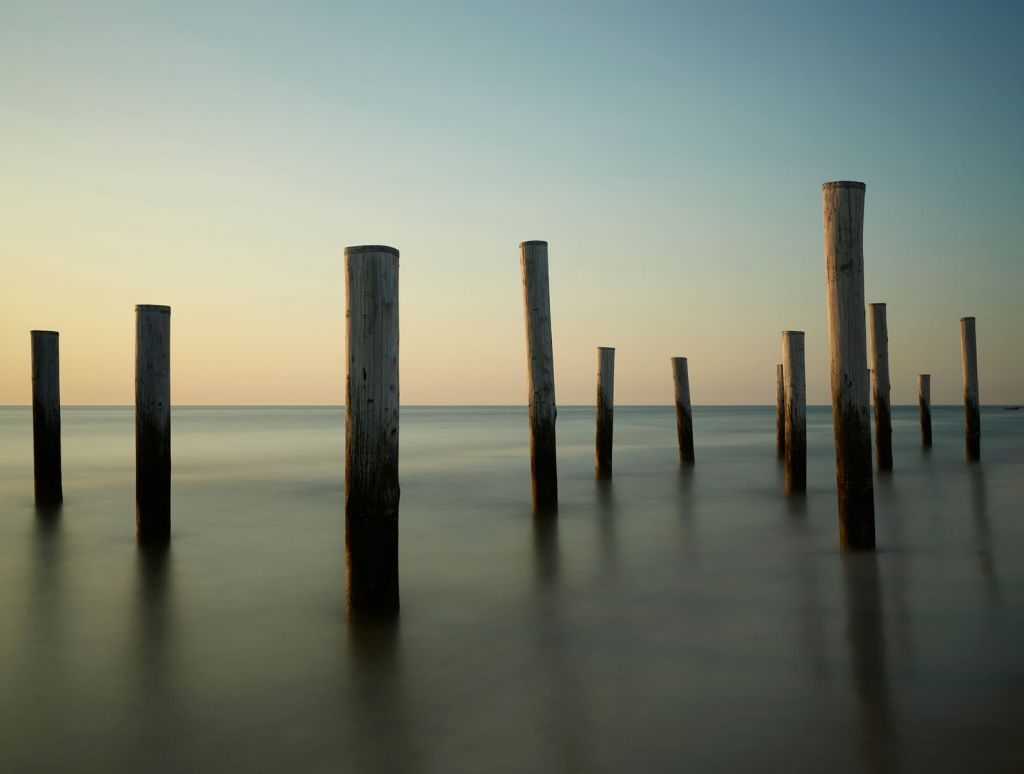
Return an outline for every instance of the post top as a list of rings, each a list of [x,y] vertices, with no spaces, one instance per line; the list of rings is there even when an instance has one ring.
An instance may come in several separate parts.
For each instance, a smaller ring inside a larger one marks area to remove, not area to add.
[[[542,245],[547,246],[548,242],[544,240],[530,240],[519,243],[520,248],[527,246],[537,246]]]
[[[973,316],[964,316],[966,317],[961,317],[961,322],[974,321],[975,321],[975,317]]]
[[[170,314],[171,307],[167,305],[138,304],[135,308],[136,312],[155,312],[159,313]]]
[[[600,346],[598,348],[599,351],[608,351],[615,352],[615,347]]]
[[[828,181],[823,184],[823,188],[847,188],[865,190],[866,186],[865,182],[842,180],[837,181]]]
[[[926,373],[921,373],[923,374],[919,374],[919,378],[930,378],[930,374]]]
[[[379,252],[389,253],[399,257],[399,250],[393,247],[382,245],[361,245],[357,246],[349,246],[345,247],[344,252],[346,256],[364,253]]]
[[[687,358],[683,356],[674,356],[671,358],[672,362],[681,362],[685,363],[687,360]]]
[[[804,336],[806,332],[797,330],[784,330],[781,332],[783,336]]]

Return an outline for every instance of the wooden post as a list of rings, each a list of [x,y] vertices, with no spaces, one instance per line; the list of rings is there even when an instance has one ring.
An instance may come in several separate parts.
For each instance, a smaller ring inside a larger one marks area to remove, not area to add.
[[[674,380],[675,402],[679,451],[681,465],[691,465],[695,464],[693,437],[692,414],[688,376],[688,368],[687,357],[673,357],[671,360]]]
[[[804,331],[782,331],[782,343],[784,364],[786,437],[785,468],[786,493],[797,493],[806,491],[806,399],[805,380]]]
[[[610,479],[612,475],[613,443],[614,391],[614,375],[615,349],[610,347],[598,347],[597,356],[597,382],[595,471],[598,479]]]
[[[930,400],[930,374],[920,374],[918,379],[919,395],[919,403],[921,434],[921,446],[927,448],[932,446],[932,434]]]
[[[550,307],[548,259],[548,244],[544,241],[527,241],[520,244],[520,260],[523,285],[529,385],[529,415],[531,438],[532,498],[535,511],[557,511],[558,497],[555,424],[557,413],[555,395]]]
[[[823,184],[824,255],[825,261],[834,432],[835,436],[840,544],[842,549],[871,550],[875,547],[874,511],[867,369],[867,354],[864,299],[863,222],[866,185],[860,182],[838,181]]]
[[[889,471],[893,468],[890,389],[886,311],[886,305],[882,303],[869,304],[871,325],[872,388],[875,420],[875,439],[877,466],[879,470]]]
[[[398,525],[400,492],[399,481],[399,252],[390,246],[370,245],[346,247],[346,329],[347,355],[345,393],[346,424],[345,443],[345,537],[347,609],[352,616],[391,617],[399,611]]]
[[[32,330],[30,334],[31,346],[32,400],[35,500],[37,506],[46,508],[58,505],[63,501],[61,461],[61,430],[59,376],[59,334],[55,331]]]
[[[776,423],[777,447],[777,457],[781,458],[785,458],[786,452],[786,437],[785,430],[786,426],[785,413],[785,389],[784,368],[783,364],[776,364],[777,388]]]
[[[968,461],[980,461],[980,445],[981,429],[977,361],[975,317],[962,317],[961,322],[961,334],[964,392],[966,455]]]
[[[136,371],[135,394],[136,438],[136,520],[137,538],[146,541],[162,541],[170,538],[171,499],[170,306],[136,305]]]

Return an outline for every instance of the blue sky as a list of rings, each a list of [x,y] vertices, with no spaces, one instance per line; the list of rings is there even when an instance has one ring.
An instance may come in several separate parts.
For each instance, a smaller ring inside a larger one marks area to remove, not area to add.
[[[669,356],[687,355],[696,403],[771,403],[782,328],[807,330],[808,399],[823,404],[828,398],[820,185],[830,179],[861,179],[868,185],[865,239],[868,301],[888,302],[894,401],[912,402],[918,372],[932,372],[935,402],[956,402],[959,394],[959,316],[977,315],[983,402],[1013,402],[1022,399],[1020,202],[1024,193],[1022,4],[659,3],[16,3],[0,0],[0,255],[7,277],[0,312],[0,403],[28,401],[28,328],[61,329],[65,400],[80,403],[130,402],[131,310],[136,302],[174,306],[174,390],[179,403],[331,403],[339,400],[343,375],[343,246],[384,242],[402,250],[402,392],[406,403],[520,403],[526,399],[523,328],[516,244],[544,238],[550,242],[557,387],[561,403],[593,401],[595,347],[617,346],[620,403],[670,402]]]

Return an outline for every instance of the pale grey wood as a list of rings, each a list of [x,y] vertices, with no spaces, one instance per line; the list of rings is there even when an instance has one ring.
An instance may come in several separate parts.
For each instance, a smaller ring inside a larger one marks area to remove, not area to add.
[[[782,331],[782,344],[785,391],[784,403],[786,448],[785,457],[785,479],[787,493],[797,493],[806,491],[806,398],[805,375],[805,334],[801,331]]]
[[[59,334],[55,331],[32,330],[30,334],[31,350],[33,439],[35,501],[40,508],[55,507],[63,501],[61,460],[61,430],[59,372]]]
[[[527,241],[520,244],[520,262],[522,279],[526,330],[529,417],[531,437],[532,500],[536,511],[557,511],[558,499],[555,423],[557,415],[554,376],[548,261],[548,244],[544,241]]]
[[[965,415],[965,430],[966,456],[969,461],[980,461],[980,445],[981,431],[977,357],[976,327],[974,317],[962,317],[961,322],[961,333],[963,380]]]
[[[875,548],[874,511],[867,368],[867,351],[865,321],[863,234],[865,186],[862,182],[836,181],[823,184],[824,253],[826,276],[826,292],[830,350],[830,365],[836,457],[840,544],[843,549],[870,550]]]
[[[930,374],[920,374],[918,378],[919,406],[921,433],[921,440],[922,446],[926,448],[932,446],[932,430],[930,396]]]
[[[885,303],[871,303],[869,307],[869,313],[871,336],[872,390],[874,408],[876,457],[878,469],[884,471],[893,469],[889,364],[888,359],[888,342],[886,308]]]
[[[695,460],[693,436],[692,411],[688,375],[688,362],[686,357],[673,357],[671,361],[672,365],[677,426],[677,435],[681,465],[695,465]]]
[[[613,445],[615,349],[610,347],[597,347],[597,384],[595,468],[596,476],[602,479],[612,478]]]
[[[391,247],[376,245],[346,247],[345,252],[346,288],[346,343],[345,528],[347,609],[351,616],[393,616],[399,609],[398,525],[400,492],[399,476],[399,251]]]
[[[781,363],[776,366],[777,387],[776,416],[777,454],[778,458],[785,458],[786,440],[785,430],[786,426],[785,413],[785,390],[784,367]]]
[[[135,392],[136,444],[136,530],[140,540],[162,541],[169,538],[171,523],[171,428],[170,361],[170,307],[161,305],[136,305],[136,369]]]

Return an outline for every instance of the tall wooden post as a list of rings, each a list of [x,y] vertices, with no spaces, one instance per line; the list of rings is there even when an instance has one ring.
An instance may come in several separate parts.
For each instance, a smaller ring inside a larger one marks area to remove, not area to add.
[[[170,538],[171,506],[170,326],[170,307],[158,305],[136,305],[136,371],[135,394],[136,438],[136,526],[138,539],[146,541],[161,541]]]
[[[614,391],[614,375],[615,349],[610,347],[598,347],[597,356],[597,382],[595,470],[597,478],[604,479],[612,478],[613,443]]]
[[[863,230],[865,186],[862,182],[837,181],[823,184],[824,255],[825,261],[834,432],[835,436],[840,544],[842,549],[871,550],[875,547],[874,511],[868,391],[864,285]]]
[[[785,434],[786,438],[785,467],[786,492],[791,493],[806,492],[806,399],[805,380],[804,331],[782,331],[782,340],[785,393]]]
[[[389,246],[368,245],[345,248],[346,288],[346,330],[347,352],[345,392],[346,425],[345,440],[345,537],[347,609],[352,616],[390,617],[399,611],[398,525],[400,492],[399,481],[399,251]]]
[[[785,411],[785,389],[784,368],[783,364],[777,364],[776,368],[777,384],[776,423],[777,457],[781,458],[785,458],[786,452],[786,437],[785,430],[786,426]]]
[[[918,378],[920,422],[921,430],[921,446],[927,448],[932,446],[932,433],[930,399],[930,374],[920,374]]]
[[[673,357],[671,360],[673,372],[678,443],[681,465],[695,465],[692,419],[692,414],[688,376],[688,365],[686,357]]]
[[[61,430],[59,376],[59,334],[55,331],[32,330],[30,334],[31,344],[32,401],[35,501],[37,505],[44,508],[58,505],[63,501],[61,461]]]
[[[981,431],[976,340],[975,317],[962,317],[961,322],[961,334],[964,390],[966,456],[968,461],[980,461],[980,443]]]
[[[887,471],[893,468],[890,390],[886,309],[885,303],[874,303],[869,305],[871,326],[872,389],[874,406],[876,456],[878,469]]]
[[[531,442],[532,499],[535,511],[557,511],[558,497],[555,424],[557,412],[555,396],[548,265],[548,244],[544,241],[527,241],[520,244],[520,262],[523,286],[529,385],[529,414]]]

